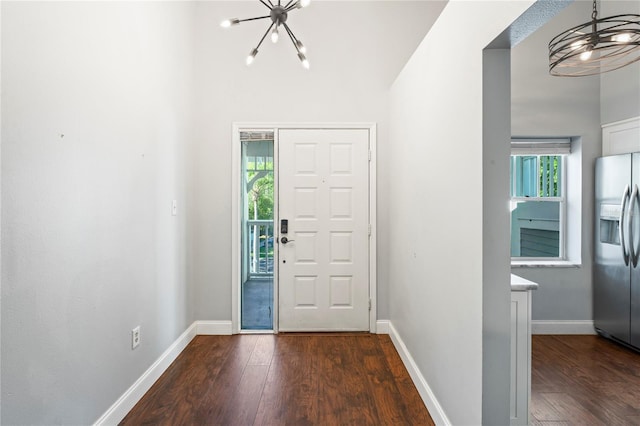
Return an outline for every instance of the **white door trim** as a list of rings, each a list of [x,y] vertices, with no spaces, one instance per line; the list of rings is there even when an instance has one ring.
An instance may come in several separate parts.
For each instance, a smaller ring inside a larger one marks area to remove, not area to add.
[[[377,192],[376,157],[377,128],[375,123],[289,123],[267,122],[233,122],[232,127],[232,186],[231,190],[232,202],[232,241],[231,245],[232,255],[232,330],[234,334],[240,333],[240,302],[239,291],[240,287],[241,265],[240,251],[241,247],[241,222],[240,218],[241,198],[241,182],[240,178],[241,166],[240,130],[275,130],[274,153],[274,162],[277,162],[278,155],[277,146],[277,129],[365,129],[369,131],[369,149],[370,153],[369,172],[369,223],[371,227],[371,234],[369,240],[369,292],[371,300],[371,306],[369,322],[370,333],[376,333],[377,307],[377,234],[376,230],[377,216]],[[277,308],[278,302],[277,272],[274,270],[274,333],[278,332],[278,313]],[[278,177],[276,171],[275,182],[278,186]],[[276,209],[278,200],[274,200],[274,209]],[[279,213],[275,210],[274,214],[276,218]],[[273,261],[277,264],[277,254]],[[273,165],[277,171],[277,165]]]

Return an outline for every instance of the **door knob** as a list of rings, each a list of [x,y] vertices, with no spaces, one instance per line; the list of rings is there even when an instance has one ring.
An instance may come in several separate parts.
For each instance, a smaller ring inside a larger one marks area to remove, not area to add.
[[[281,243],[284,245],[285,245],[290,242],[292,242],[295,240],[291,240],[289,239],[285,236],[284,236],[280,238]]]

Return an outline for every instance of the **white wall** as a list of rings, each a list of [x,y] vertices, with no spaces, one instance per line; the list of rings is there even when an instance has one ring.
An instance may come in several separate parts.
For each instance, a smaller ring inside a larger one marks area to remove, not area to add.
[[[316,2],[307,8],[291,12],[287,23],[307,47],[311,68],[307,72],[301,67],[292,45],[286,39],[274,46],[267,38],[251,68],[245,66],[245,58],[255,46],[267,27],[267,23],[247,23],[225,30],[216,25],[224,18],[258,16],[266,9],[257,2],[201,2],[197,4],[196,41],[196,143],[192,156],[193,183],[189,193],[194,202],[190,224],[190,258],[193,262],[190,274],[196,293],[195,317],[202,320],[229,320],[231,316],[231,147],[233,122],[377,122],[378,129],[378,318],[388,318],[387,295],[390,278],[386,260],[389,256],[388,181],[396,171],[389,167],[388,159],[392,150],[388,136],[388,88],[443,7],[441,2],[395,2]]]
[[[91,424],[158,358],[194,319],[186,277],[186,149],[191,139],[193,39],[193,4],[132,2],[2,2],[2,424]],[[141,324],[141,346],[132,352],[130,331]],[[170,216],[172,199],[178,200],[178,217]]]
[[[483,267],[482,271],[483,293],[483,332],[482,355],[483,359],[482,380],[483,385],[482,412],[483,424],[509,424],[509,408],[510,370],[503,368],[511,362],[511,337],[510,332],[511,323],[510,278],[509,270],[510,264],[509,247],[510,235],[509,229],[505,224],[509,222],[508,198],[509,183],[505,176],[509,176],[510,104],[510,50],[508,47],[499,49],[485,49],[483,56],[483,140],[482,148],[483,182]]]
[[[587,1],[576,1],[562,11],[547,24],[512,49],[512,135],[530,137],[578,136],[582,138],[580,145],[574,145],[574,153],[583,160],[574,165],[582,170],[577,176],[578,181],[569,183],[569,196],[581,195],[581,205],[574,207],[581,209],[581,224],[569,223],[573,235],[581,237],[581,255],[575,256],[583,262],[578,267],[572,268],[513,268],[512,272],[538,283],[541,287],[533,293],[532,316],[534,320],[592,320],[592,293],[593,197],[594,161],[601,151],[600,110],[600,76],[573,78],[554,77],[548,74],[548,43],[554,36],[567,29],[590,19],[592,4]]]
[[[634,117],[640,116],[640,61],[623,68],[607,73],[601,75],[601,100],[600,111],[602,124],[606,124]],[[640,15],[640,1],[634,0],[624,1],[608,0],[601,3],[599,15],[602,17],[623,14],[635,14]]]
[[[87,424],[96,420],[195,319],[231,319],[230,245],[231,127],[233,121],[373,121],[378,123],[379,256],[380,318],[388,316],[388,220],[387,199],[389,174],[388,87],[443,7],[442,2],[322,2],[292,13],[289,24],[310,49],[311,71],[303,71],[290,44],[264,45],[252,68],[246,68],[243,60],[265,30],[261,24],[247,24],[225,32],[217,25],[222,18],[255,16],[265,10],[259,3],[224,2],[2,2],[2,380],[2,424]],[[141,324],[142,345],[133,352],[130,348],[130,329]],[[172,199],[178,199],[178,217],[169,215]]]
[[[483,258],[484,227],[491,229],[494,219],[483,214],[483,188],[483,49],[534,2],[484,2],[451,1],[392,86],[391,95],[390,169],[394,170],[389,187],[390,218],[394,231],[389,235],[390,317],[452,424],[479,424],[486,420],[483,416],[483,268],[488,267]]]

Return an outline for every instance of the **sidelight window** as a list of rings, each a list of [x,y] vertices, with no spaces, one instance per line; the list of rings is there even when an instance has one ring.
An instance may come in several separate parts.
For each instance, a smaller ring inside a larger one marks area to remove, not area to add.
[[[275,253],[274,225],[274,131],[240,131],[240,137],[242,156],[242,218],[241,235],[242,239],[241,298],[241,330],[273,330],[274,251]]]

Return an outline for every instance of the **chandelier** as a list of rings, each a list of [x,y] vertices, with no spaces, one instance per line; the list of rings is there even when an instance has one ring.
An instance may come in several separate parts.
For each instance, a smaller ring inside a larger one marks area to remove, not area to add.
[[[596,75],[618,69],[640,60],[640,15],[634,14],[617,15],[605,18],[598,19],[596,0],[594,0],[591,21],[566,30],[552,39],[549,44],[549,71],[551,75],[573,77]]]
[[[305,56],[306,48],[303,44],[294,34],[286,22],[290,11],[308,6],[311,0],[290,0],[283,6],[280,0],[274,5],[271,0],[258,0],[270,10],[269,15],[245,19],[239,19],[235,18],[224,20],[221,24],[222,28],[226,28],[237,25],[242,22],[260,20],[270,18],[271,24],[260,40],[257,45],[250,53],[246,60],[247,65],[251,65],[255,58],[261,45],[269,33],[271,33],[271,41],[277,44],[280,34],[280,29],[283,28],[295,47],[299,59],[303,67],[309,69],[309,62]]]

